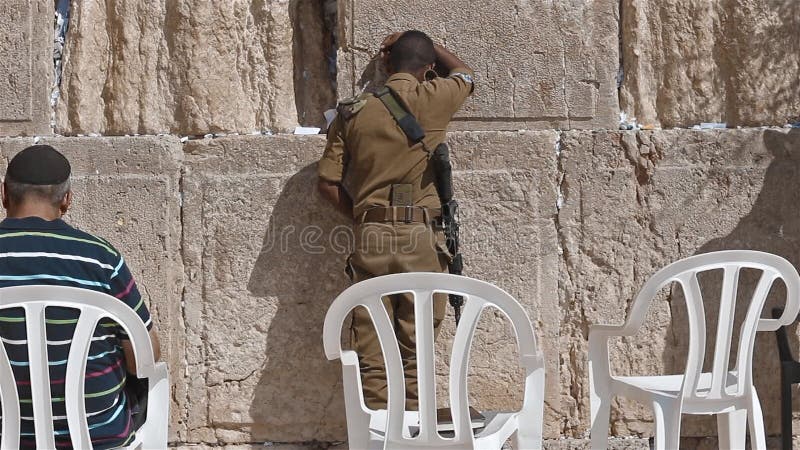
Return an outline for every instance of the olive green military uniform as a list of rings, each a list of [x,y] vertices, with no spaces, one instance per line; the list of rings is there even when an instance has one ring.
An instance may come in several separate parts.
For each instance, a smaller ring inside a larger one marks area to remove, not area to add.
[[[327,145],[319,166],[319,178],[333,182],[341,182],[354,202],[355,250],[348,262],[354,282],[382,275],[407,272],[446,272],[449,256],[444,245],[443,232],[431,225],[439,214],[440,204],[435,184],[435,174],[429,160],[430,154],[446,137],[446,129],[453,116],[473,90],[472,73],[467,69],[454,69],[449,77],[421,83],[408,73],[393,74],[386,82],[425,131],[425,139],[417,145],[412,145],[385,105],[376,97],[369,95],[362,96],[343,113],[342,108],[328,131]],[[359,307],[353,314],[352,345],[359,356],[366,405],[374,409],[386,408],[387,386],[381,348],[370,318],[365,309]],[[417,410],[417,391],[413,300],[409,294],[384,297],[384,303],[395,328],[405,369],[407,409]],[[411,208],[398,208],[392,205],[393,191],[398,185],[410,186]],[[439,325],[446,314],[446,295],[434,298],[434,335],[438,334]],[[412,208],[413,221],[408,213]]]

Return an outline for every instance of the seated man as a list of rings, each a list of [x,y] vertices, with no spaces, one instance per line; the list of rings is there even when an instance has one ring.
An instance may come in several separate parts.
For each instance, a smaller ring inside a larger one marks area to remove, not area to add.
[[[50,146],[36,145],[23,150],[10,161],[2,187],[2,201],[8,217],[0,223],[0,287],[27,285],[53,285],[79,287],[109,294],[133,308],[149,329],[156,360],[160,357],[159,342],[148,311],[121,254],[106,241],[71,227],[61,219],[70,206],[72,195],[70,188],[70,164],[64,156]],[[135,374],[136,367],[131,344],[122,328],[111,320],[103,319],[98,325],[91,343],[86,371],[85,402],[91,438],[95,449],[105,449],[124,445],[134,439],[138,418],[133,417],[132,410],[136,403],[126,388],[127,372]],[[46,333],[56,445],[69,448],[70,442],[64,401],[66,364],[78,311],[64,308],[48,308],[46,312]],[[15,374],[20,401],[22,448],[36,448],[26,341],[46,338],[42,336],[26,336],[23,309],[15,308],[0,311],[0,334]]]

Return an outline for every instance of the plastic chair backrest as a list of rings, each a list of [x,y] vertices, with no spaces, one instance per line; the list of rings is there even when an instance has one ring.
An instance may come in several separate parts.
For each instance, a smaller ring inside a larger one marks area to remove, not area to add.
[[[539,384],[543,395],[544,368],[543,357],[536,344],[536,339],[526,312],[514,298],[501,289],[488,283],[462,276],[434,273],[405,273],[384,276],[357,283],[346,290],[332,303],[325,320],[323,334],[326,355],[329,360],[343,358],[344,353],[341,347],[341,329],[349,313],[357,306],[366,307],[375,325],[385,360],[388,386],[388,422],[386,428],[387,448],[406,448],[414,446],[458,446],[471,449],[474,442],[468,410],[467,379],[470,348],[475,329],[481,313],[486,307],[494,307],[503,312],[512,324],[516,334],[521,366],[527,369],[525,396],[522,411],[532,408],[531,393],[536,392]],[[437,433],[433,325],[433,293],[457,294],[465,297],[465,306],[454,338],[450,360],[449,395],[454,427],[454,438],[443,438]],[[412,293],[414,297],[419,403],[420,429],[417,438],[405,438],[402,433],[405,403],[404,372],[398,343],[381,297],[399,293]],[[536,426],[532,423],[525,426]]]
[[[682,399],[729,400],[745,396],[752,385],[752,366],[755,331],[772,331],[793,321],[800,308],[800,281],[797,270],[786,260],[778,256],[757,251],[735,250],[702,254],[678,261],[664,268],[651,277],[636,297],[624,329],[631,332],[639,329],[645,318],[650,302],[665,285],[676,281],[681,287],[686,301],[689,323],[689,348],[682,390]],[[723,275],[717,331],[713,358],[711,389],[707,392],[698,392],[698,383],[705,358],[706,336],[706,319],[698,273],[722,268]],[[740,270],[744,268],[757,269],[763,272],[755,289],[740,330],[735,369],[738,375],[734,390],[727,389],[729,358],[734,325],[734,318]],[[780,278],[786,285],[786,303],[783,314],[779,319],[761,318],[761,313],[773,283]]]
[[[0,310],[12,308],[24,308],[36,442],[38,448],[55,449],[45,323],[45,309],[49,307],[61,307],[79,310],[80,314],[72,339],[66,369],[65,392],[65,403],[68,425],[73,448],[91,449],[84,401],[84,381],[88,354],[96,326],[101,318],[110,318],[122,326],[130,338],[135,355],[138,378],[148,378],[154,374],[154,355],[148,331],[140,318],[131,308],[115,297],[94,291],[79,288],[56,286],[20,286],[0,288]],[[20,418],[19,399],[14,376],[4,345],[0,345],[0,400],[2,404],[2,437],[0,449],[19,448]]]

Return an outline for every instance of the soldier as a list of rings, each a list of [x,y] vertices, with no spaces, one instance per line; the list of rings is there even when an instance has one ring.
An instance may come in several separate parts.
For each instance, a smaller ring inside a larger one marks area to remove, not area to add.
[[[433,41],[423,32],[413,30],[389,35],[381,44],[381,52],[389,77],[383,89],[374,94],[365,94],[339,104],[337,116],[329,128],[326,148],[319,164],[319,190],[322,196],[354,221],[355,251],[348,259],[347,272],[353,282],[387,274],[409,272],[446,272],[450,256],[447,252],[442,231],[437,225],[441,206],[434,181],[436,177],[430,159],[435,148],[446,140],[446,129],[453,116],[473,90],[473,71],[455,55]],[[358,308],[353,315],[351,343],[358,355],[366,404],[373,409],[385,409],[387,404],[387,385],[381,348],[370,317],[364,308]],[[409,294],[389,296],[383,299],[399,343],[406,379],[406,410],[418,410],[413,300]],[[434,301],[434,337],[438,334],[439,326],[445,315],[447,296],[438,294]],[[450,74],[445,78],[437,78],[436,72]]]

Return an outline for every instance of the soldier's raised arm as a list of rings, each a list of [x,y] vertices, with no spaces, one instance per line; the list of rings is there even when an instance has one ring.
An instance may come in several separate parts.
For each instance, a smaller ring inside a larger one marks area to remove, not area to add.
[[[472,72],[472,70],[469,66],[453,53],[442,46],[438,44],[434,44],[434,46],[436,57],[436,67],[440,69],[448,74],[457,69],[465,69],[470,72]]]

